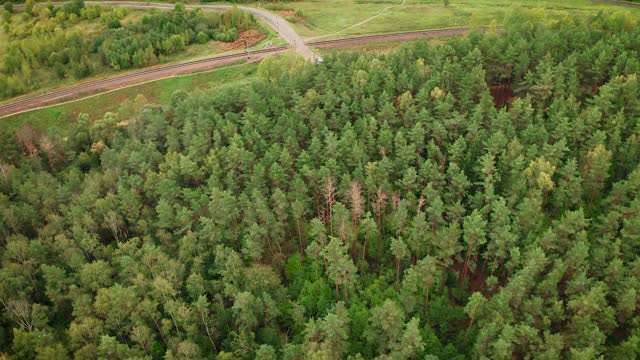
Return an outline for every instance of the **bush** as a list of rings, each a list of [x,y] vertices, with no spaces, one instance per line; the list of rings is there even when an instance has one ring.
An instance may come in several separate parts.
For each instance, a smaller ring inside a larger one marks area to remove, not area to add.
[[[205,43],[209,40],[209,36],[205,33],[201,31],[197,33],[196,40],[199,44],[203,44]]]
[[[163,42],[163,49],[166,54],[170,54],[184,50],[185,46],[185,39],[180,35],[171,35],[170,37]]]
[[[216,41],[228,42],[232,42],[236,40],[238,36],[238,31],[234,28],[233,28],[226,31],[217,33],[215,37]]]
[[[116,29],[121,27],[122,26],[119,20],[119,19],[112,17],[108,17],[106,20],[106,22],[107,28],[112,29]]]

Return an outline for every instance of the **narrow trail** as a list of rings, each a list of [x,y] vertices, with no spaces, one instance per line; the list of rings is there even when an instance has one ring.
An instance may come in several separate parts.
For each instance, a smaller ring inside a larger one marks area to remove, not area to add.
[[[363,25],[376,18],[382,15],[386,11],[392,8],[398,7],[404,5],[406,2],[406,0],[402,0],[400,4],[388,6],[382,9],[375,15],[360,22],[347,27],[330,34],[307,38],[306,41],[308,42],[317,40],[337,35],[347,30]]]

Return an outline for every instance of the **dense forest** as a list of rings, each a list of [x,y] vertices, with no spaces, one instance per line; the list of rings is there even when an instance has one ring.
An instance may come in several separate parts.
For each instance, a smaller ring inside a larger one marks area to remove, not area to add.
[[[525,13],[508,18],[501,32],[475,33],[434,44],[405,45],[390,54],[338,53],[316,66],[292,55],[263,61],[251,86],[191,94],[176,92],[168,105],[146,105],[136,116],[123,124],[110,112],[94,123],[82,114],[63,138],[39,133],[27,127],[3,136],[0,160],[0,352],[9,359],[372,359],[601,359],[635,359],[640,353],[640,80],[640,28],[636,19],[600,15],[543,22]]]
[[[174,11],[156,11],[124,26],[121,21],[127,14],[127,8],[111,8],[99,6],[86,6],[82,0],[76,0],[57,7],[50,4],[37,4],[28,0],[23,12],[12,15],[14,11],[12,5],[6,5],[3,14],[3,30],[10,37],[5,52],[0,53],[0,100],[30,91],[58,79],[70,78],[80,79],[100,72],[107,68],[119,70],[156,64],[162,57],[182,52],[188,45],[198,43],[202,44],[212,40],[230,42],[235,41],[239,33],[256,27],[256,21],[253,16],[237,9],[233,9],[218,13],[206,13],[196,10],[187,12],[182,4],[177,4]],[[97,22],[101,25],[99,30],[86,35],[87,27]]]

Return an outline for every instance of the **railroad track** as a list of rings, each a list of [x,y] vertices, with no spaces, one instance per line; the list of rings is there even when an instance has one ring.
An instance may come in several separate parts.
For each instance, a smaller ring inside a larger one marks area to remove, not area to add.
[[[289,48],[288,46],[282,46],[235,54],[218,56],[180,63],[149,68],[111,77],[82,83],[51,91],[47,93],[33,96],[25,95],[17,98],[12,102],[0,105],[0,118],[40,108],[61,102],[76,99],[81,96],[135,85],[176,75],[210,69],[214,67],[246,59],[258,60],[268,55],[280,53]],[[332,48],[365,44],[375,42],[408,40],[422,38],[462,35],[472,30],[467,27],[459,27],[383,34],[359,36],[332,40],[312,41],[306,44],[318,48]],[[480,29],[486,31],[487,27]]]
[[[461,35],[465,34],[472,30],[470,27],[459,27],[455,28],[450,28],[434,29],[415,31],[371,35],[357,36],[330,40],[312,41],[307,43],[307,45],[319,48],[329,48],[364,44],[374,42],[390,41],[407,40],[423,38],[439,37]],[[489,27],[480,27],[480,31],[487,31]],[[502,29],[498,26],[498,30]]]
[[[88,93],[94,93],[105,90],[110,90],[142,83],[146,81],[164,78],[180,74],[209,69],[213,67],[247,59],[256,60],[271,54],[279,53],[287,50],[287,45],[235,54],[213,57],[145,69],[111,77],[87,82],[51,91],[41,95],[19,97],[14,101],[0,106],[0,118],[26,111],[40,108],[58,101],[69,100],[79,97]]]

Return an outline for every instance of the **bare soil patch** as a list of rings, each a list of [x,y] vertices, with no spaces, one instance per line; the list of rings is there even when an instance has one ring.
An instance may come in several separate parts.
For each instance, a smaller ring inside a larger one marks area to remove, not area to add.
[[[251,47],[263,40],[266,36],[266,35],[257,30],[249,30],[239,34],[238,38],[234,41],[229,43],[219,42],[222,48],[226,50],[230,50],[243,49],[246,47]]]

